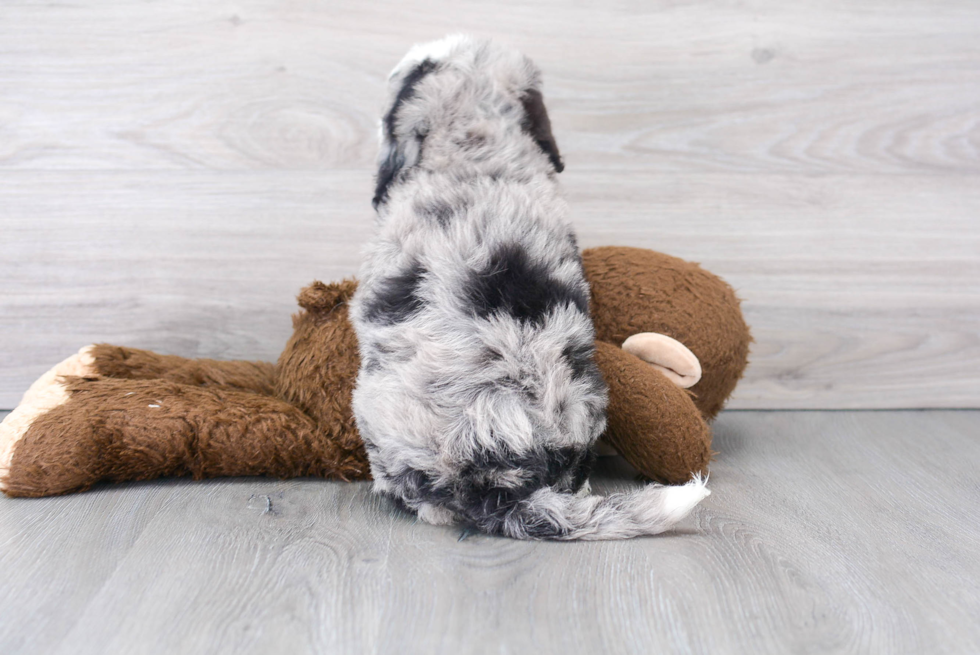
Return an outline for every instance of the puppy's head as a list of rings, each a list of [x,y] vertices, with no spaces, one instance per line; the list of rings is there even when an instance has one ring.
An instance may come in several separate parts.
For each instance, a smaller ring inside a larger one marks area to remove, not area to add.
[[[499,176],[561,172],[564,167],[555,141],[541,91],[541,75],[537,67],[524,55],[491,42],[454,34],[438,41],[414,46],[389,75],[388,95],[381,126],[381,144],[374,208],[386,202],[390,190],[415,166],[434,171],[455,169],[461,174],[482,172]]]

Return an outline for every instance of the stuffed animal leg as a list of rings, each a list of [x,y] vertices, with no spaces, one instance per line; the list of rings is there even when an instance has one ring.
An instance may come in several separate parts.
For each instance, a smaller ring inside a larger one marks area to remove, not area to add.
[[[600,247],[583,251],[583,263],[592,293],[591,311],[596,331],[597,362],[609,387],[608,426],[602,438],[642,474],[665,484],[680,484],[690,479],[692,472],[706,472],[712,454],[709,422],[717,415],[745,370],[751,337],[734,291],[724,281],[693,263],[649,250],[625,247]]]
[[[211,387],[194,386],[161,379],[138,380],[98,377],[89,348],[58,365],[36,383],[11,417],[0,426],[0,485],[8,495],[41,496],[83,490],[98,482],[150,479],[167,476],[191,476],[196,477],[269,475],[278,477],[313,476],[362,479],[367,471],[361,458],[345,449],[305,413],[289,403],[270,396],[217,386]]]
[[[196,478],[223,476],[268,475],[278,477],[315,476],[349,480],[369,478],[368,463],[349,408],[358,362],[355,338],[347,316],[346,304],[356,285],[350,281],[329,285],[314,283],[299,295],[304,310],[294,317],[294,333],[277,365],[260,362],[196,360],[107,345],[88,346],[49,371],[32,385],[17,408],[0,424],[0,489],[12,496],[42,496],[83,490],[101,481],[143,480],[164,476],[190,475]]]

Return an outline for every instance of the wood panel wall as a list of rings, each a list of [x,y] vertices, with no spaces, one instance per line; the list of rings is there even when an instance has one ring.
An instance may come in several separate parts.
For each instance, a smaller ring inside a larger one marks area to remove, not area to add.
[[[980,407],[980,4],[971,1],[809,2],[513,1],[139,2],[105,0],[68,6],[5,1],[0,7],[0,409],[13,407],[30,382],[56,361],[92,341],[108,341],[190,356],[275,359],[289,333],[296,291],[314,278],[329,280],[353,274],[371,225],[372,160],[385,75],[411,44],[458,30],[498,37],[529,53],[545,71],[546,98],[567,166],[563,177],[583,246],[622,244],[653,248],[700,262],[735,285],[756,338],[750,369],[729,406],[736,408]]]

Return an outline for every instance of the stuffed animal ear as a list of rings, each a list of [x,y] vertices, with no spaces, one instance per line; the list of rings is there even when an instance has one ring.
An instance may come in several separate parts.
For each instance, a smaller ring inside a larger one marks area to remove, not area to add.
[[[525,111],[525,118],[522,124],[523,130],[531,136],[547,156],[558,173],[562,172],[564,167],[555,138],[552,133],[550,120],[540,90],[531,88],[520,98]]]
[[[647,332],[633,334],[624,341],[622,349],[636,356],[659,370],[672,382],[682,389],[690,388],[700,381],[702,374],[700,362],[694,353],[680,342],[664,334]]]
[[[417,164],[421,153],[421,145],[426,135],[424,130],[417,126],[400,134],[398,130],[398,114],[403,105],[415,95],[417,85],[437,67],[436,63],[428,58],[417,65],[403,77],[400,87],[382,121],[382,145],[376,181],[376,191],[371,205],[376,209],[387,200],[389,188],[395,182],[401,171]]]
[[[315,313],[329,312],[339,304],[350,301],[356,291],[357,281],[350,279],[346,279],[337,283],[325,284],[319,281],[315,281],[310,285],[302,289],[297,299],[300,306],[307,311]]]

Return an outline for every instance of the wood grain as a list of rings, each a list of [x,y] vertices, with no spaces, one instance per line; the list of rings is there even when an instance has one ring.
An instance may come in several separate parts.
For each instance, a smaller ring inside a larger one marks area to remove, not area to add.
[[[233,169],[370,167],[385,76],[409,45],[459,30],[500,37],[529,53],[545,70],[550,111],[570,166],[623,164],[647,166],[657,170],[827,173],[979,172],[980,10],[969,0],[914,1],[849,3],[754,1],[748,3],[639,1],[573,3],[566,0],[466,2],[435,0],[285,4],[265,1],[199,3],[188,0],[149,6],[106,0],[80,6],[7,3],[0,9],[0,37],[5,65],[0,75],[6,140],[0,164],[13,168],[190,168]]]
[[[974,464],[980,456],[980,412],[744,412],[724,412],[717,422],[711,495],[676,534],[622,542],[553,544],[517,542],[424,525],[370,493],[367,484],[234,479],[205,482],[172,481],[104,487],[85,494],[38,500],[0,499],[0,648],[4,653],[203,652],[305,652],[778,653],[970,653],[980,642],[980,566],[975,556],[980,524],[973,509],[980,500],[980,481]],[[634,486],[628,466],[616,458],[603,461],[594,484],[602,492]]]
[[[564,177],[582,245],[625,244],[657,249],[698,261],[731,282],[744,300],[744,310],[755,336],[750,368],[732,400],[732,408],[968,407],[980,402],[980,234],[971,224],[980,213],[980,186],[963,177],[885,176],[856,180],[843,176],[656,175],[641,186],[617,173],[569,171]],[[105,341],[187,356],[275,360],[288,337],[296,292],[313,279],[331,280],[354,274],[371,226],[368,171],[288,172],[100,172],[87,175],[83,186],[72,172],[14,173],[0,179],[0,212],[8,238],[0,242],[0,259],[8,271],[8,284],[0,293],[0,333],[8,336],[0,354],[0,406],[12,407],[26,387],[53,364],[89,342]]]
[[[102,0],[79,5],[6,2],[0,7],[0,395],[0,407],[12,408],[33,378],[86,342],[110,341],[189,356],[275,358],[288,333],[293,295],[307,281],[352,275],[370,227],[371,164],[385,76],[410,43],[461,30],[500,37],[529,53],[544,69],[550,114],[568,169],[563,176],[583,245],[640,244],[701,262],[737,286],[756,337],[751,366],[731,405],[738,408],[980,407],[980,5],[957,0],[839,3],[762,0],[733,4],[719,1],[602,3],[423,0],[369,3],[178,2],[149,4]]]

